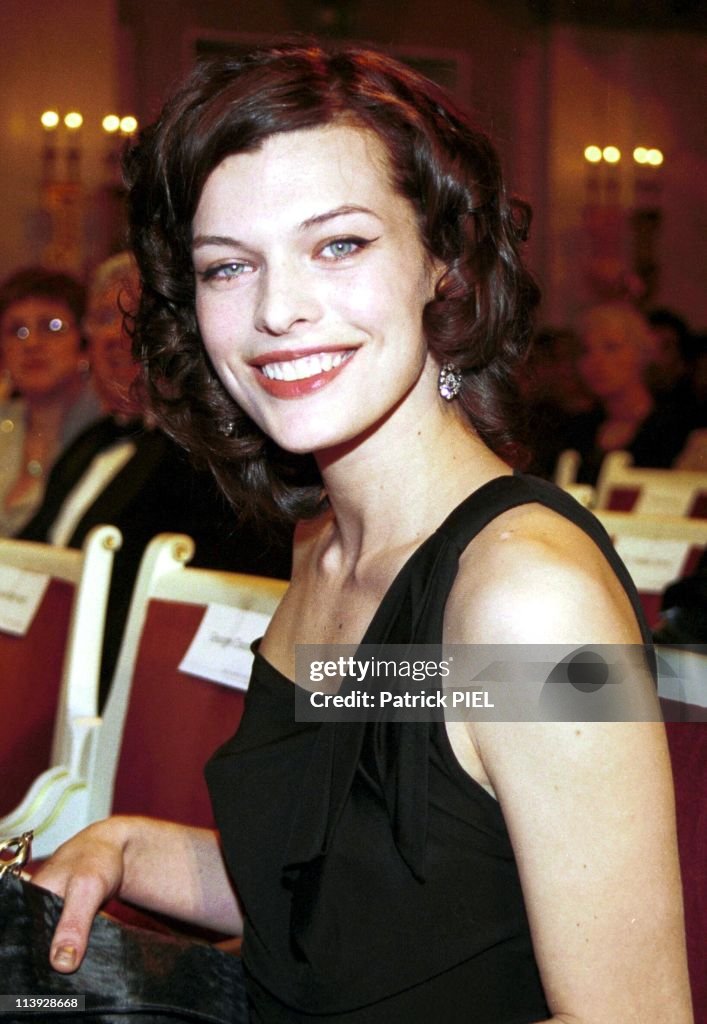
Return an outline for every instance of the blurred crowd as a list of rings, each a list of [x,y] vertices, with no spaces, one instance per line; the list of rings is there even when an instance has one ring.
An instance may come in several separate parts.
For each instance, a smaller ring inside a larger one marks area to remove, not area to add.
[[[92,527],[106,522],[118,526],[124,539],[115,560],[108,610],[102,682],[107,687],[113,671],[139,561],[148,541],[159,532],[185,532],[196,541],[194,565],[289,579],[291,560],[291,528],[243,521],[222,496],[209,470],[194,468],[180,448],[154,424],[141,401],[128,326],[138,295],[138,273],[131,256],[122,252],[96,267],[86,286],[69,275],[34,266],[19,270],[0,284],[0,344],[2,392],[0,396],[0,535],[80,548]]]
[[[627,301],[602,303],[586,309],[571,327],[540,329],[518,381],[527,413],[531,471],[552,479],[560,452],[572,449],[580,454],[578,482],[595,485],[604,454],[617,450],[628,451],[635,466],[707,470],[707,336],[694,333],[678,312],[659,307],[645,314]]]
[[[138,296],[138,274],[130,254],[122,252],[96,267],[86,286],[69,275],[37,266],[16,271],[0,285],[0,535],[80,547],[93,526],[111,522],[123,532],[123,545],[116,559],[104,672],[106,681],[112,670],[140,556],[154,533],[184,531],[196,540],[196,565],[288,578],[292,528],[245,521],[227,505],[208,471],[194,468],[179,448],[152,422],[134,385],[139,371],[132,357],[128,324]],[[657,308],[646,315],[628,302],[610,302],[586,309],[573,325],[539,330],[517,381],[527,416],[529,471],[552,480],[561,451],[573,449],[581,458],[577,482],[595,484],[604,454],[619,449],[628,451],[637,466],[707,469],[707,336],[695,334],[678,312]]]

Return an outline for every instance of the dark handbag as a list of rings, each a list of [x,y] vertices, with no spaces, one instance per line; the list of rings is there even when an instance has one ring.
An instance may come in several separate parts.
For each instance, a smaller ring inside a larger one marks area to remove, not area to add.
[[[0,861],[0,1023],[21,1024],[29,1020],[67,1024],[164,1024],[193,1021],[208,1024],[248,1024],[248,1011],[241,961],[235,956],[207,944],[154,933],[117,922],[101,914],[95,918],[85,959],[74,974],[59,974],[49,964],[50,945],[63,902],[53,894],[20,877],[20,869],[29,854],[30,833],[0,844],[0,853],[15,850],[14,857]]]

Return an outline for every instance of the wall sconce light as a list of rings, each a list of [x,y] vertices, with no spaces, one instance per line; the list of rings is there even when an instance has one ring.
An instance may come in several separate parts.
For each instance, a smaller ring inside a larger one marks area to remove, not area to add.
[[[60,117],[58,112],[54,110],[48,110],[43,112],[40,118],[40,122],[45,130],[51,131],[57,128],[60,122]]]
[[[120,116],[116,114],[109,114],[104,117],[102,121],[102,127],[105,134],[114,135],[118,133],[123,136],[130,136],[134,135],[138,128],[138,121],[134,116],[130,115]]]
[[[648,165],[653,167],[657,167],[662,165],[664,161],[664,155],[660,149],[654,148],[636,147],[633,152],[633,158],[636,163],[640,165]]]
[[[121,117],[120,124],[120,130],[122,134],[128,136],[132,135],[137,131],[138,125],[137,119],[132,115]]]
[[[586,146],[583,153],[586,165],[585,196],[583,219],[589,247],[588,274],[592,288],[601,296],[617,294],[629,279],[637,282],[635,289],[645,301],[656,292],[659,273],[657,242],[662,216],[660,205],[660,175],[655,172],[664,164],[664,153],[656,147],[637,146],[633,149],[632,202],[622,204],[621,187],[621,150],[613,144],[602,146],[593,144]],[[630,228],[632,270],[627,272],[627,235]]]
[[[56,108],[43,111],[39,118],[43,133],[41,164],[40,205],[47,223],[47,236],[41,258],[47,265],[80,272],[85,258],[84,220],[109,221],[104,233],[118,236],[123,229],[123,188],[119,173],[120,155],[126,141],[138,131],[138,120],[132,115],[107,114],[102,120],[101,129],[110,140],[105,158],[105,183],[96,191],[86,196],[81,172],[82,148],[85,144],[87,127],[82,113],[71,109],[62,115]],[[111,208],[101,213],[102,205]]]

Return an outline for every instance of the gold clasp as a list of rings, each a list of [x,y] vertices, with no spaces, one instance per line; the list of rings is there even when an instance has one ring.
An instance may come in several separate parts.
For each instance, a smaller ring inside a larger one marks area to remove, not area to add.
[[[0,842],[0,879],[8,872],[18,876],[30,857],[34,831],[30,830],[19,836]],[[3,855],[10,850],[15,850],[14,856],[7,858]]]

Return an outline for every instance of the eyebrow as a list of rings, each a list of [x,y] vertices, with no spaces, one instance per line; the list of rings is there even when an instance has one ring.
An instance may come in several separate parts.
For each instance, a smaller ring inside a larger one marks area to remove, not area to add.
[[[359,213],[372,216],[379,220],[379,216],[371,209],[363,206],[351,204],[346,204],[331,210],[308,218],[299,225],[298,230],[304,232],[311,228],[322,224],[339,217]],[[215,235],[198,235],[193,239],[192,249],[211,245],[227,247],[231,246],[238,247],[246,247],[244,243],[231,236]]]
[[[314,226],[321,224],[338,217],[357,213],[361,213],[373,216],[380,221],[380,217],[371,209],[363,206],[352,204],[346,204],[331,210],[311,217],[305,220],[300,226],[300,230],[305,231]]]

